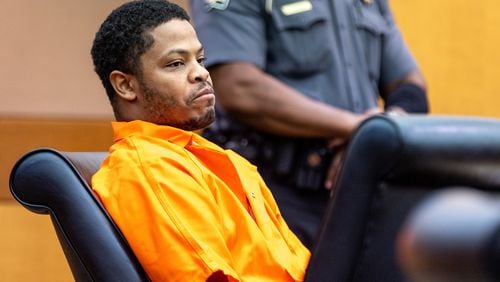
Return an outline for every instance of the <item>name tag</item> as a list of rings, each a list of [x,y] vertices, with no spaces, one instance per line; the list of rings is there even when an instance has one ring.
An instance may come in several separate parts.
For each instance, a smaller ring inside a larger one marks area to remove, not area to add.
[[[299,1],[297,2],[284,5],[281,8],[282,13],[286,16],[288,16],[292,15],[309,11],[313,8],[312,4],[309,0],[305,0],[303,1]]]

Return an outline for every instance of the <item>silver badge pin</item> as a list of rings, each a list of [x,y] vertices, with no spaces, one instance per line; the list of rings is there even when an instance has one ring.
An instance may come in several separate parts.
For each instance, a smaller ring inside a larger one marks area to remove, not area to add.
[[[209,11],[212,9],[223,10],[224,10],[228,7],[230,0],[205,0],[205,6],[208,12]]]

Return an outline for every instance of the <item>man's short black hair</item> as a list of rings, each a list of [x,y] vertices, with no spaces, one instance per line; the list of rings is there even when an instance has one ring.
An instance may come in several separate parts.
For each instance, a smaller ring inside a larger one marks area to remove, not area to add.
[[[95,70],[102,82],[112,105],[114,105],[115,97],[115,92],[108,77],[113,70],[117,70],[127,73],[137,75],[141,75],[142,71],[142,67],[140,63],[140,56],[146,52],[154,43],[154,39],[148,32],[160,25],[173,19],[190,20],[189,16],[184,9],[177,5],[164,0],[139,0],[126,3],[112,11],[100,27],[95,36],[91,52]]]

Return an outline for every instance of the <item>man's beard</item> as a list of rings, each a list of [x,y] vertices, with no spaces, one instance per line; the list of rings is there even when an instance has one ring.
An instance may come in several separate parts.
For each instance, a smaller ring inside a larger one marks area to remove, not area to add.
[[[200,117],[187,120],[184,122],[178,123],[175,125],[171,125],[171,126],[182,129],[188,131],[192,131],[201,129],[205,128],[211,124],[215,119],[215,111],[213,108],[208,110],[206,114]]]
[[[215,119],[215,112],[214,107],[208,109],[205,115],[184,120],[175,120],[168,114],[176,111],[173,110],[178,106],[176,101],[171,97],[167,95],[163,95],[158,91],[150,86],[140,78],[139,82],[141,86],[146,104],[146,109],[148,112],[149,122],[150,122],[162,125],[166,125],[188,131],[190,131],[202,129],[210,125]]]

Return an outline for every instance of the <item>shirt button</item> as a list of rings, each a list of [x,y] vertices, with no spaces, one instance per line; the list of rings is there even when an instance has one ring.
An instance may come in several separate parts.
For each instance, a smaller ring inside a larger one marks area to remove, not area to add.
[[[251,197],[255,199],[255,197],[256,197],[254,192],[252,192],[250,193]]]

